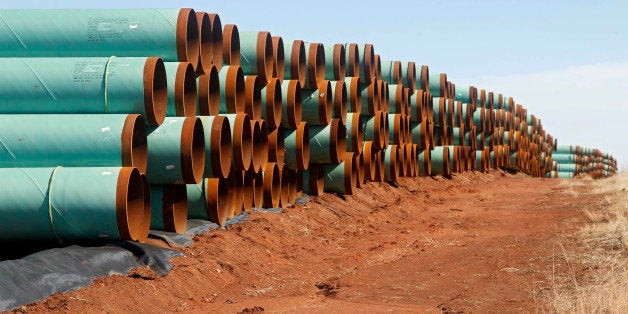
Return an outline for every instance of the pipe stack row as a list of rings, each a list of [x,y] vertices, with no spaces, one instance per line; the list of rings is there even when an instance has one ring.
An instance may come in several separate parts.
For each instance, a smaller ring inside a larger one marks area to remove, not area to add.
[[[471,87],[456,87],[444,73],[430,74],[428,66],[409,62],[382,60],[371,44],[346,43],[332,44],[282,38],[265,31],[240,32],[235,24],[222,25],[219,16],[189,9],[136,9],[132,10],[1,10],[0,40],[6,48],[0,51],[0,178],[0,213],[5,219],[0,228],[0,240],[52,240],[119,239],[145,241],[150,229],[184,233],[188,219],[206,219],[223,226],[229,218],[253,208],[286,207],[304,193],[315,196],[327,192],[350,195],[370,181],[395,182],[397,178],[485,170],[513,165],[534,176],[545,177],[558,170],[551,158],[556,142],[542,127],[541,121],[509,97]],[[615,159],[594,155],[582,166],[592,173],[612,173]]]
[[[552,155],[554,166],[554,171],[548,173],[548,177],[557,178],[570,178],[579,177],[587,174],[596,179],[609,177],[617,173],[617,163],[614,157],[597,149],[584,148],[579,146],[563,145],[557,145]]]

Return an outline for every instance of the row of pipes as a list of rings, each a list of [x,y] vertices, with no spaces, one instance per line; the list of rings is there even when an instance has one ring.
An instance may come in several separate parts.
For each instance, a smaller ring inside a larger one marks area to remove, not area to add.
[[[381,60],[371,44],[324,44],[285,39],[266,32],[240,32],[234,24],[222,25],[218,15],[186,9],[87,10],[0,10],[0,40],[5,48],[0,51],[0,216],[0,240],[66,241],[92,239],[120,239],[146,241],[150,229],[184,233],[188,219],[206,219],[223,226],[229,218],[254,208],[286,207],[303,193],[316,196],[326,192],[350,195],[370,181],[394,181],[399,178],[514,167],[536,177],[562,177],[566,166],[551,157],[562,149],[534,115],[508,97],[471,86],[456,87],[444,73],[430,74],[428,66],[407,62]],[[574,153],[576,171],[593,173],[600,177],[614,174],[617,168],[613,158],[600,152],[578,148]]]

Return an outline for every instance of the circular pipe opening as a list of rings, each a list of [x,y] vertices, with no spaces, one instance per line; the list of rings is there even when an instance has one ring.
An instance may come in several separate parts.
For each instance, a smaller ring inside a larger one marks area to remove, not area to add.
[[[280,127],[273,130],[269,133],[268,142],[269,149],[268,160],[270,162],[275,162],[279,164],[284,163],[284,131],[282,127]]]
[[[357,165],[354,161],[353,154],[347,154],[343,157],[344,167],[344,195],[353,195],[356,188],[357,172]]]
[[[449,151],[449,147],[443,147],[443,154],[442,158],[443,168],[443,175],[448,176],[452,175],[451,174],[451,171],[449,163],[449,157],[450,153]]]
[[[192,63],[193,69],[196,70],[198,66],[200,50],[200,41],[198,21],[194,10],[189,8],[184,8],[179,11],[176,28],[176,41],[178,62],[188,62]]]
[[[422,65],[421,68],[421,77],[420,75],[421,83],[421,89],[427,92],[429,92],[429,67],[426,65]]]
[[[410,61],[407,65],[405,86],[409,88],[410,94],[410,95],[414,94],[414,93],[416,86],[416,67],[415,62]]]
[[[210,22],[211,35],[212,57],[211,64],[215,66],[218,71],[221,67],[223,62],[223,39],[222,26],[220,18],[218,14],[209,13],[208,15]]]
[[[233,24],[226,24],[223,29],[223,62],[225,65],[238,66],[240,65],[240,43],[239,32],[237,26]]]
[[[123,167],[136,167],[142,174],[146,172],[147,164],[147,139],[145,121],[141,115],[137,114],[129,114],[126,118],[122,129],[121,142],[121,158]]]
[[[350,43],[345,45],[345,51],[347,60],[346,64],[346,68],[347,72],[346,76],[350,77],[354,77],[359,80],[360,71],[359,70],[360,59],[358,47],[357,43]],[[359,112],[358,110],[354,112]]]
[[[366,180],[373,181],[375,180],[376,174],[377,169],[376,168],[377,160],[376,151],[372,141],[365,141],[362,154],[364,161],[365,174]]]
[[[137,240],[143,237],[144,232],[145,202],[144,197],[145,195],[141,176],[138,170],[132,167],[122,167],[118,175],[116,190],[116,217],[118,228],[118,232],[123,240]]]
[[[163,204],[163,218],[164,230],[181,234],[185,232],[187,224],[188,207],[187,200],[187,190],[185,185],[181,184],[173,184],[164,189]]]
[[[346,124],[347,114],[347,92],[346,85],[344,81],[335,81],[334,91],[333,106],[333,118],[339,118],[343,124]]]
[[[252,141],[253,145],[251,162],[249,168],[251,170],[257,172],[261,167],[261,163],[264,158],[266,160],[267,154],[262,155],[264,153],[263,149],[263,145],[261,136],[261,129],[258,120],[251,120],[251,127]]]
[[[232,170],[230,175],[232,178],[232,189],[234,190],[233,197],[232,201],[233,201],[233,210],[234,215],[239,215],[242,213],[244,204],[243,185],[244,181],[243,176],[243,171],[239,170]]]
[[[161,58],[155,57],[150,57],[146,59],[143,73],[144,81],[144,115],[148,124],[153,126],[162,124],[165,118],[168,99],[165,67]]]
[[[218,68],[212,65],[211,65],[207,74],[200,75],[198,78],[198,113],[202,116],[218,115],[220,111],[220,84],[218,74]]]
[[[281,179],[280,171],[278,165],[275,163],[268,163],[266,168],[264,172],[264,208],[275,208],[279,206],[280,199]]]
[[[209,217],[209,220],[221,226],[224,226],[232,208],[231,199],[229,192],[229,181],[225,179],[211,178],[207,178],[205,181],[206,189],[207,213]]]
[[[351,151],[355,154],[361,154],[362,152],[364,140],[364,134],[362,116],[359,114],[351,114],[351,134],[352,138],[351,140],[352,146]]]
[[[207,13],[205,12],[196,12],[196,16],[197,20],[200,43],[200,49],[199,54],[198,65],[196,70],[196,74],[200,74],[209,73],[210,68],[213,62],[213,48],[212,33],[211,22]]]
[[[375,77],[375,55],[374,50],[372,44],[364,44],[364,54],[361,58],[360,62],[363,69],[360,73],[360,78],[367,84],[371,83]]]
[[[301,40],[294,40],[292,44],[291,52],[290,69],[290,79],[299,81],[300,86],[304,87],[306,83],[306,72],[307,68],[306,53],[304,42]]]
[[[284,44],[282,38],[279,36],[272,36],[273,56],[274,56],[273,63],[273,73],[272,77],[279,79],[280,83],[282,83],[284,79],[285,69],[285,57]]]
[[[273,48],[272,37],[270,33],[266,31],[258,32],[256,46],[256,57],[257,73],[265,84],[271,77],[273,77],[274,65],[274,57]]]
[[[264,86],[263,81],[259,76],[255,75],[245,76],[245,104],[243,112],[247,114],[252,119],[261,119],[262,101],[262,93],[261,91]]]
[[[331,85],[330,81],[326,80],[321,80],[318,85],[318,89],[319,119],[321,125],[329,124],[332,119],[332,110],[333,102]]]
[[[245,112],[246,98],[246,87],[244,75],[241,66],[230,66],[227,70],[225,86],[225,98],[227,110],[228,113],[232,113]]]
[[[269,130],[268,123],[264,120],[261,119],[256,121],[259,123],[259,130],[261,142],[257,149],[262,151],[260,152],[261,158],[259,163],[259,167],[253,171],[257,173],[260,172],[265,168],[268,161],[268,156],[269,146],[268,142],[269,136]]]
[[[233,156],[232,152],[233,150],[231,134],[231,130],[228,119],[223,116],[215,116],[213,120],[211,128],[210,149],[210,155],[213,174],[221,178],[227,178],[229,174],[233,160]]]
[[[304,170],[308,168],[309,161],[310,157],[310,141],[309,128],[306,122],[301,122],[296,129],[296,148],[297,170]]]
[[[242,192],[243,198],[243,207],[244,211],[249,212],[253,208],[254,196],[254,178],[255,172],[250,170],[242,172],[243,182]]]
[[[147,178],[145,174],[140,174],[141,179],[142,183],[142,187],[144,202],[144,208],[141,228],[140,228],[137,241],[144,244],[147,240],[150,227],[151,217],[152,212],[151,208],[150,193],[150,185]]]
[[[295,80],[289,80],[286,93],[286,99],[282,100],[287,104],[286,122],[290,128],[295,128],[301,123],[302,117],[302,94],[301,85],[299,81]]]
[[[262,170],[254,175],[254,190],[253,188],[254,199],[253,203],[255,208],[262,208],[263,206],[264,194],[264,175]]]
[[[177,116],[181,116],[192,117],[196,115],[196,103],[197,97],[196,74],[190,62],[181,62],[177,68],[175,79],[175,110]]]
[[[203,177],[205,160],[205,143],[204,132],[201,120],[196,117],[186,117],[184,120],[181,132],[180,155],[181,169],[183,181],[188,184],[199,183]]]
[[[282,207],[287,207],[288,203],[289,203],[290,193],[290,175],[289,170],[286,164],[283,164],[280,169],[281,182],[280,187],[280,191],[279,206]]]
[[[375,54],[374,57],[374,68],[373,73],[374,71],[374,77],[378,80],[382,80],[381,65],[381,59],[379,54]]]
[[[309,183],[312,196],[319,196],[324,194],[324,164],[314,163],[309,166],[310,172]]]
[[[232,140],[233,146],[234,165],[236,170],[248,170],[251,163],[253,142],[251,130],[251,123],[248,115],[239,112],[236,116],[232,132],[233,136]]]
[[[334,44],[333,51],[333,71],[335,80],[340,81],[344,81],[346,74],[346,61],[345,48],[343,44]]]
[[[279,79],[273,78],[269,80],[267,85],[266,106],[266,119],[270,127],[274,129],[280,126],[282,119],[283,110],[282,101],[283,101],[281,85]]]
[[[358,155],[353,155],[354,160],[352,161],[357,164],[356,169],[356,188],[362,188],[366,182],[365,178],[364,157],[360,154],[356,154]]]
[[[317,82],[324,80],[325,76],[325,61],[324,48],[322,44],[318,43],[310,43],[308,48],[307,73],[309,84],[309,88],[313,89],[317,88]]]
[[[390,84],[396,84],[400,85],[403,84],[403,79],[402,66],[400,61],[393,61],[392,64],[392,83]]]
[[[346,128],[344,124],[338,119],[332,119],[332,121],[330,124],[330,158],[332,163],[338,163],[342,162],[344,155],[346,151]]]
[[[355,77],[351,77],[349,83],[349,97],[350,111],[356,113],[361,113],[361,101],[362,103],[361,94],[361,86],[359,80],[359,78]]]

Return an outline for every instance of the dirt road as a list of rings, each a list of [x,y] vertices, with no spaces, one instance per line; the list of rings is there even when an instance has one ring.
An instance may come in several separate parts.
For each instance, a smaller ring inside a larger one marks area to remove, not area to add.
[[[306,204],[286,209],[283,214],[253,213],[249,222],[198,236],[192,245],[183,250],[185,257],[174,257],[175,268],[168,276],[157,278],[144,268],[128,276],[113,276],[96,280],[92,286],[62,295],[58,294],[22,309],[28,311],[103,312],[162,312],[166,311],[219,312],[261,311],[280,312],[385,312],[389,311],[476,312],[531,311],[543,309],[553,275],[568,267],[559,259],[556,239],[573,231],[584,223],[583,213],[577,209],[592,199],[568,193],[559,180],[529,178],[525,176],[493,172],[489,174],[459,173],[452,178],[401,178],[397,185],[371,183],[354,196],[323,195]]]

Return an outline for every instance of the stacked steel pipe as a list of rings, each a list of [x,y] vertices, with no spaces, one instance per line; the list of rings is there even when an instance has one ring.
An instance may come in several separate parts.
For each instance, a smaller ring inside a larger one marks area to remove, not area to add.
[[[139,9],[135,10],[0,10],[0,41],[5,44],[0,54],[0,173],[0,213],[4,219],[0,233],[5,240],[75,240],[108,238],[145,241],[150,228],[182,233],[186,228],[187,219],[206,219],[223,226],[230,217],[253,208],[289,206],[303,193],[316,196],[326,192],[350,195],[370,181],[395,181],[399,178],[514,167],[538,177],[569,177],[587,173],[600,178],[616,173],[617,165],[614,158],[597,150],[558,147],[539,120],[510,97],[472,87],[456,87],[444,73],[430,73],[428,66],[382,59],[371,44],[306,42],[300,39],[290,40],[262,31],[239,31],[235,24],[222,25],[218,15],[186,9]]]

